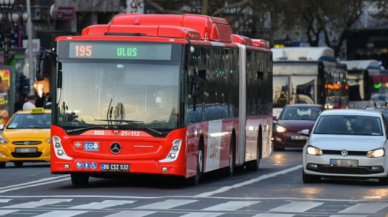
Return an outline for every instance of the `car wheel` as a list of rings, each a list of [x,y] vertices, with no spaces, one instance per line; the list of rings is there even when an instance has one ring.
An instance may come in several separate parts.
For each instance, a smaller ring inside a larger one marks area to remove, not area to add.
[[[384,178],[379,178],[379,184],[384,185],[388,185],[388,177],[382,177]]]
[[[23,162],[14,162],[15,167],[22,167],[23,166]]]
[[[305,174],[303,170],[303,182],[306,183],[313,183],[315,178],[315,176],[311,175]]]
[[[6,162],[0,162],[0,168],[5,168],[6,164]]]
[[[89,176],[87,175],[75,174],[71,174],[71,180],[73,185],[86,185],[88,184]]]

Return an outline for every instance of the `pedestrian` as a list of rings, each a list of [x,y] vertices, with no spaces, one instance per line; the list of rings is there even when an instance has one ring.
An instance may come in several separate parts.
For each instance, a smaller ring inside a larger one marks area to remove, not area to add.
[[[52,100],[50,95],[47,99],[47,101],[44,106],[45,109],[51,109]]]
[[[29,111],[33,108],[36,108],[35,103],[36,99],[35,95],[30,96],[28,97],[28,101],[23,104],[23,110],[25,110]]]
[[[44,92],[43,94],[42,92],[42,96],[37,98],[35,104],[36,107],[44,107],[46,99]]]
[[[18,111],[23,109],[23,106],[25,102],[27,102],[28,95],[26,93],[22,93],[18,101],[15,103],[14,110],[15,114]]]

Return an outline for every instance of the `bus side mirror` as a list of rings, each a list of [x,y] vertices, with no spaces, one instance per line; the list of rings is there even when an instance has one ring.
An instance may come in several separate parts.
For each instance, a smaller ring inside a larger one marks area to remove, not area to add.
[[[192,89],[191,96],[194,98],[198,98],[200,95],[201,79],[207,80],[206,79],[206,70],[195,70],[195,71],[194,75],[191,76],[192,80],[191,81],[192,85]]]
[[[41,48],[41,49],[37,55],[36,75],[36,79],[37,81],[41,81],[44,79],[44,75],[49,73],[52,69],[52,64],[53,58],[51,54],[47,51],[45,49]]]
[[[198,98],[200,95],[200,82],[201,78],[197,75],[193,75],[195,76],[192,76],[192,82],[191,80],[192,85],[192,89],[191,96],[194,98]]]
[[[57,88],[62,88],[62,63],[60,62],[58,62],[58,72],[57,77],[58,75],[57,82]]]

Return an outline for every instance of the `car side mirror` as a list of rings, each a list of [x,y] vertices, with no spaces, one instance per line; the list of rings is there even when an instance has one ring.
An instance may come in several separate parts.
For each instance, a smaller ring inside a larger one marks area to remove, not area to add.
[[[310,134],[309,129],[305,129],[300,131],[301,133],[301,135],[308,136],[310,136],[309,132]]]

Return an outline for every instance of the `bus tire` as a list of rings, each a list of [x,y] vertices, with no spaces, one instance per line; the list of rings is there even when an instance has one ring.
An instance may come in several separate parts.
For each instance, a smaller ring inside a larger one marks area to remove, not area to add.
[[[232,135],[230,147],[229,154],[229,165],[226,169],[226,176],[229,177],[233,176],[234,171],[235,167],[235,161],[236,157],[235,148],[235,137],[236,136]]]
[[[5,168],[6,164],[6,162],[0,162],[0,168]]]
[[[257,155],[257,159],[248,163],[247,168],[248,170],[253,171],[258,171],[260,167],[260,163],[262,148],[262,142],[261,129],[260,132],[258,136],[258,140],[256,153]]]
[[[201,141],[198,148],[197,161],[197,172],[195,176],[191,177],[189,183],[190,183],[195,186],[199,184],[199,179],[201,178],[203,171],[204,161],[203,157],[204,155],[204,151],[203,153],[204,147],[202,139]]]
[[[15,167],[22,167],[23,166],[23,162],[19,161],[15,162],[14,163]]]
[[[87,185],[89,180],[89,176],[88,175],[76,174],[71,174],[71,180],[73,185]]]

